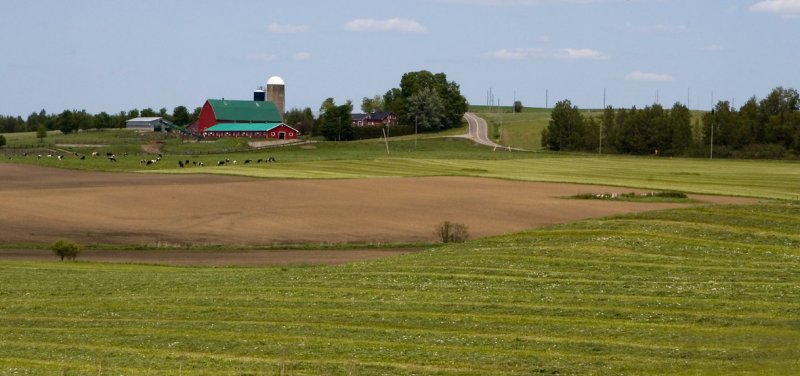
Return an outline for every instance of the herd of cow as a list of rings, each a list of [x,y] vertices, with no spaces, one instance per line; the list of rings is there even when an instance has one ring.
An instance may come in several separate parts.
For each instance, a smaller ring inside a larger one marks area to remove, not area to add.
[[[202,161],[192,161],[188,160],[179,160],[177,165],[181,168],[192,166],[199,167],[206,166]],[[256,160],[247,159],[243,161],[244,164],[259,163],[272,163],[277,162],[275,158],[270,156],[266,158],[260,158]],[[144,159],[140,160],[140,164],[147,166],[151,166],[161,161],[163,157],[162,153],[158,153],[156,158],[152,159]],[[37,159],[54,157],[60,160],[64,160],[64,155],[60,154],[36,154]],[[237,164],[237,160],[225,159],[217,161],[217,166],[224,166],[230,164]],[[117,157],[115,153],[111,152],[106,152],[105,155],[109,162],[117,163]],[[86,156],[75,152],[72,154],[82,160],[86,159]],[[92,152],[90,156],[97,158],[102,154],[99,152]],[[22,155],[26,157],[30,156],[30,153],[26,152]],[[122,156],[127,156],[129,153],[123,153]]]

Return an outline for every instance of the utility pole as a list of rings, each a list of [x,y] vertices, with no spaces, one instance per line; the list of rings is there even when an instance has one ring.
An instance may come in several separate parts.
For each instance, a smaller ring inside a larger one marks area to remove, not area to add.
[[[417,141],[418,123],[418,115],[415,115],[415,136],[414,140],[415,142],[414,146],[416,150],[417,147]]]
[[[602,155],[602,148],[603,130],[603,125],[602,120],[599,125],[600,130],[599,135],[599,149],[598,154]]]
[[[711,112],[712,116],[711,127],[711,133],[710,152],[710,159],[713,159],[713,155],[714,135],[714,131],[716,120],[715,122],[714,113],[714,109],[712,108]]]
[[[604,88],[603,91],[603,108],[605,111],[606,107],[606,88]]]
[[[687,88],[687,101],[686,105],[687,109],[691,110],[690,99],[690,88]]]

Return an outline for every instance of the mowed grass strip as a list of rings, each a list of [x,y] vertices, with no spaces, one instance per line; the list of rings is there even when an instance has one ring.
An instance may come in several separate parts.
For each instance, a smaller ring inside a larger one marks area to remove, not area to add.
[[[239,150],[247,145],[228,145],[242,140],[220,140],[204,146],[201,154],[187,154],[179,140],[167,139],[163,159],[149,167],[139,162],[155,159],[156,155],[142,152],[139,143],[125,143],[120,145],[132,150],[124,157],[116,146],[97,148],[71,148],[84,155],[99,149],[101,157],[87,157],[84,161],[66,152],[64,159],[15,155],[0,159],[0,163],[17,163],[101,171],[218,174],[249,176],[262,178],[337,179],[424,176],[471,176],[530,181],[609,185],[613,186],[682,192],[792,200],[800,200],[800,164],[796,161],[720,160],[563,154],[546,152],[507,152],[476,145],[468,139],[444,139],[396,140],[389,142],[390,153],[386,154],[385,143],[373,140],[354,142],[321,142],[313,144],[245,152]],[[104,156],[107,151],[117,152],[117,162],[110,162]],[[257,163],[258,159],[266,160],[269,156],[276,158],[278,163]],[[180,169],[178,161],[188,161],[190,167]],[[218,161],[231,160],[224,166],[217,166]],[[196,167],[193,162],[203,162],[205,167]]]
[[[386,259],[335,266],[295,268],[215,268],[48,262],[0,262],[0,373],[44,374],[105,372],[135,374],[447,374],[455,375],[556,373],[563,374],[730,374],[789,374],[800,367],[800,258],[796,229],[800,226],[800,205],[787,202],[761,205],[699,207],[598,219],[476,241]]]

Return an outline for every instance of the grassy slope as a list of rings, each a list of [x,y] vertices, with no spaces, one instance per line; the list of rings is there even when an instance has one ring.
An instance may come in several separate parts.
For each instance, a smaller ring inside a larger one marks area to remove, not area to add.
[[[487,121],[497,132],[500,136],[498,140],[500,144],[530,150],[541,150],[541,133],[548,125],[551,118],[551,108],[524,108],[522,113],[512,113],[512,107],[502,107],[472,106],[470,110],[476,113]],[[696,137],[700,137],[701,131],[700,120],[704,111],[692,111],[692,123]],[[585,116],[598,117],[602,115],[602,109],[585,109],[580,112]]]
[[[156,171],[166,173],[205,173],[253,176],[267,178],[348,178],[408,176],[478,176],[534,181],[584,183],[726,195],[738,195],[767,198],[797,199],[800,174],[797,161],[759,161],[651,158],[641,157],[578,155],[544,153],[497,152],[462,139],[419,139],[415,148],[413,140],[390,141],[390,155],[386,154],[384,143],[376,140],[345,143],[322,143],[248,152],[236,152],[243,140],[222,140],[205,146],[204,153],[213,150],[232,150],[225,153],[192,155],[184,154],[203,146],[167,138],[164,142],[165,158],[159,164],[145,168],[138,161],[156,157],[137,151],[133,141],[101,148],[75,149],[83,152],[132,149],[130,157],[119,157],[119,163],[112,163],[101,157],[81,161],[69,154],[62,162],[54,158],[13,157],[12,162],[81,169],[111,171]],[[206,168],[177,168],[177,160],[188,160],[205,162]],[[243,165],[245,159],[254,160],[274,156],[279,163]],[[215,167],[216,161],[225,158],[239,161],[236,166]],[[86,140],[75,135],[64,139],[71,143]],[[4,158],[0,163],[10,162]]]
[[[747,207],[702,207],[592,220],[477,241],[389,259],[338,266],[281,269],[189,268],[81,263],[0,262],[0,374],[96,373],[133,374],[552,374],[791,374],[800,366],[800,205],[784,203]]]

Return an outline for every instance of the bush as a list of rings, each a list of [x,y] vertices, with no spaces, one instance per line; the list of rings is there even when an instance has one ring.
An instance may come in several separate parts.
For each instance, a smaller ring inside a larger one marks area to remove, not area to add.
[[[60,257],[62,262],[65,258],[68,260],[74,260],[81,251],[80,246],[72,241],[66,240],[59,240],[51,245],[51,248],[56,255]]]
[[[5,137],[4,135],[0,135],[0,147],[1,147],[5,146],[7,142]]]
[[[466,241],[468,237],[468,227],[461,223],[453,223],[449,221],[444,221],[437,225],[435,231],[438,238],[444,243],[462,243]]]

